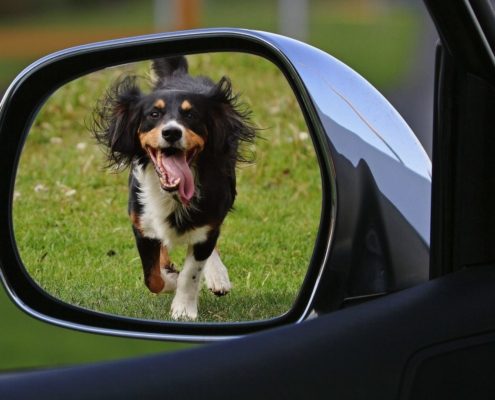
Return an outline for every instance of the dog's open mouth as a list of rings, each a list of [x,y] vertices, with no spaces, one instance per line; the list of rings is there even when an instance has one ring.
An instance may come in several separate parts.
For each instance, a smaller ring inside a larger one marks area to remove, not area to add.
[[[186,152],[176,148],[155,149],[147,146],[148,153],[153,163],[159,178],[162,189],[171,192],[178,191],[181,202],[186,205],[189,203],[195,192],[194,178],[190,168],[190,164],[195,157],[197,151]]]

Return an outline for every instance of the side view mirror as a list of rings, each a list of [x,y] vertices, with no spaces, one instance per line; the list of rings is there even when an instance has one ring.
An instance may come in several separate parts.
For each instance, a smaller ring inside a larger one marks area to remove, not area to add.
[[[298,323],[313,316],[418,284],[428,279],[431,176],[431,162],[406,123],[380,93],[353,70],[326,53],[296,40],[270,33],[236,29],[208,29],[137,37],[75,47],[47,56],[28,67],[10,85],[0,105],[0,135],[3,151],[0,161],[0,259],[2,280],[13,301],[29,314],[51,323],[80,330],[136,337],[198,341],[230,338],[288,323]],[[185,254],[172,254],[172,246],[185,244]],[[238,168],[253,153],[257,153],[252,166]],[[201,288],[203,274],[209,290],[223,297],[217,298]],[[105,165],[117,171],[128,168],[131,172],[110,174]]]

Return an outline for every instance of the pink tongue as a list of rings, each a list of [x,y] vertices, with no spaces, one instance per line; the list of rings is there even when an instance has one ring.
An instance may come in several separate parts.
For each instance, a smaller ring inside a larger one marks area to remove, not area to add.
[[[179,193],[182,203],[188,204],[195,192],[194,181],[192,173],[186,160],[186,157],[184,153],[180,152],[170,156],[165,156],[162,152],[161,157],[162,165],[165,169],[171,181],[177,178],[180,178],[179,189]]]

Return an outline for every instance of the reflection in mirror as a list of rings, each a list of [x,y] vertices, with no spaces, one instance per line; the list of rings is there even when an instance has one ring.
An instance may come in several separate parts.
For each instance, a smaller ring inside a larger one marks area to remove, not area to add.
[[[13,213],[17,246],[26,269],[43,290],[65,302],[100,312],[152,320],[184,319],[211,322],[228,322],[258,320],[282,315],[290,309],[302,284],[312,254],[319,222],[322,195],[319,169],[312,141],[297,101],[282,73],[272,63],[260,57],[238,53],[210,53],[186,57],[190,76],[208,76],[212,82],[187,76],[184,58],[158,62],[146,61],[109,68],[83,76],[63,86],[48,99],[37,116],[24,146],[17,174]],[[236,158],[241,159],[235,168],[237,197],[230,212],[235,181],[232,166]],[[232,94],[228,82],[220,79],[227,75],[232,85]],[[131,187],[127,182],[132,169]]]

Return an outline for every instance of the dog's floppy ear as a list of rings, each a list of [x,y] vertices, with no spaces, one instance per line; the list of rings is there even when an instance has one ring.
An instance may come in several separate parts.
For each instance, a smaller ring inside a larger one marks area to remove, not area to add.
[[[118,168],[124,168],[129,165],[133,158],[139,151],[140,147],[138,142],[137,133],[140,121],[140,113],[139,104],[142,94],[136,82],[136,77],[130,76],[116,82],[99,102],[93,114],[93,121],[91,130],[97,141],[105,146],[109,166],[115,166]]]
[[[174,57],[169,57],[161,58],[153,60],[152,68],[156,76],[155,84],[159,86],[163,84],[170,78],[178,75],[187,74],[188,70],[188,64],[186,58],[183,56],[178,56]]]
[[[233,93],[231,82],[227,77],[222,77],[210,92],[210,99],[215,105],[212,115],[212,127],[211,138],[215,152],[229,154],[233,162],[253,162],[254,154],[248,156],[244,150],[239,146],[243,143],[252,143],[256,137],[256,129],[251,122],[250,117],[250,110],[243,104],[239,100],[238,96]]]

